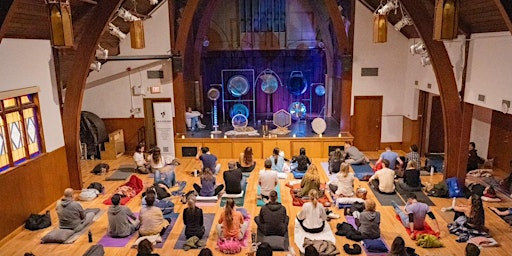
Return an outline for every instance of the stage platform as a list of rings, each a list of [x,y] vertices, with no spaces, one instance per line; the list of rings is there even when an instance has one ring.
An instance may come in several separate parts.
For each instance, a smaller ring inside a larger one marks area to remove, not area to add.
[[[221,125],[219,130],[224,131],[220,134],[211,134],[211,129],[201,129],[198,131],[190,131],[185,134],[177,134],[175,141],[175,145],[176,157],[180,158],[187,157],[194,157],[197,153],[197,148],[205,146],[209,147],[211,152],[219,158],[227,158],[238,159],[240,154],[248,146],[253,147],[254,158],[265,158],[271,155],[274,148],[278,147],[283,151],[287,157],[298,154],[301,147],[305,148],[308,156],[314,158],[327,158],[330,151],[338,147],[343,147],[346,141],[353,142],[353,136],[349,133],[340,132],[338,123],[332,118],[326,118],[327,128],[321,137],[313,132],[311,126],[311,120],[303,120],[295,122],[289,127],[290,133],[286,135],[268,135],[264,136],[262,133],[262,127],[265,122],[264,120],[258,121],[252,126],[259,132],[259,136],[249,136],[245,135],[229,136],[225,136],[224,132],[234,128],[230,125]],[[269,125],[269,130],[274,129],[274,125]]]

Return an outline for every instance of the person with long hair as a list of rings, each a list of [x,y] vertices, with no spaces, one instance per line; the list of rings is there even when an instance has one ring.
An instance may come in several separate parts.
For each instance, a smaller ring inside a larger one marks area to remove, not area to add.
[[[325,209],[322,204],[318,203],[318,199],[319,195],[317,190],[313,189],[309,191],[309,197],[310,201],[305,203],[302,207],[301,211],[297,215],[297,219],[299,223],[304,230],[309,233],[319,233],[323,231],[327,217]]]
[[[393,240],[392,244],[391,249],[388,255],[389,256],[409,256],[407,252],[406,253],[406,248],[404,239],[400,236],[398,236]]]
[[[308,195],[311,190],[321,191],[320,190],[320,176],[317,169],[316,165],[312,164],[311,164],[308,169],[301,181],[301,187],[300,191],[297,191],[297,195],[301,197]]]
[[[157,184],[161,182],[163,177],[165,184],[169,187],[173,187],[176,183],[176,175],[174,169],[172,165],[168,165],[165,160],[161,153],[160,147],[154,147],[151,152],[151,153],[148,157],[149,164],[153,173],[154,171],[154,183]]]
[[[206,248],[204,248],[199,252],[198,256],[213,256],[213,254],[211,250],[212,249]]]
[[[461,216],[466,216],[466,221],[465,225],[466,225],[470,228],[475,229],[479,231],[486,231],[484,210],[482,202],[481,197],[475,194],[472,194],[469,199],[469,204],[463,204],[452,207],[455,212],[454,220]]]
[[[202,238],[205,232],[205,228],[203,224],[203,213],[202,209],[196,206],[196,200],[195,196],[190,196],[187,201],[187,207],[184,211],[183,216],[183,221],[185,225],[185,234],[186,240],[194,236],[198,237],[200,239]]]
[[[396,186],[401,189],[409,192],[420,191],[421,191],[421,186],[420,171],[418,168],[418,164],[416,161],[412,160],[407,162],[407,166],[405,172],[404,170],[404,174],[403,181],[400,180],[396,182]]]
[[[139,243],[137,249],[137,256],[159,256],[159,254],[155,253],[153,253],[153,244],[147,239],[145,239],[140,242]]]
[[[228,198],[226,202],[225,208],[222,212],[218,222],[217,229],[218,234],[219,238],[227,239],[232,238],[239,239],[237,240],[242,240],[244,236],[248,229],[249,223],[248,221],[244,221],[243,217],[241,212],[235,210],[235,203],[232,198]]]
[[[248,146],[250,147],[246,147],[243,153],[240,153],[239,161],[236,163],[238,168],[240,168],[242,172],[252,172],[254,169],[256,165],[256,163],[253,158],[253,151],[252,147]]]
[[[202,173],[201,176],[200,181],[201,179],[201,186],[194,182],[193,186],[196,192],[201,196],[206,196],[206,197],[219,195],[217,194],[224,189],[224,185],[222,184],[216,185],[216,179],[212,171],[209,167],[206,167]]]
[[[272,156],[271,156],[267,159],[271,160],[272,165],[271,168],[271,169],[276,171],[279,172],[283,172],[285,163],[285,160],[283,156],[281,156],[280,151],[281,150],[277,147],[276,146],[273,150]]]
[[[307,171],[309,165],[311,165],[311,160],[306,156],[306,152],[305,148],[300,148],[299,154],[298,156],[294,156],[291,161],[291,165],[290,169],[293,171],[299,172],[303,173]]]
[[[340,171],[341,165],[344,161],[343,158],[343,154],[341,150],[342,149],[337,148],[336,150],[331,152],[330,154],[329,161],[329,174],[336,173],[337,173]]]
[[[136,147],[135,152],[133,155],[133,159],[137,167],[136,166],[136,171],[142,174],[146,174],[149,173],[150,165],[146,160],[144,156],[145,150],[145,146],[142,144],[138,144]]]
[[[340,197],[354,197],[354,174],[348,170],[350,165],[343,163],[340,170],[336,176],[337,180],[329,183],[328,186],[332,196],[336,199]]]
[[[380,212],[376,211],[376,202],[368,198],[365,202],[365,211],[361,212],[358,218],[356,218],[356,223],[359,227],[359,231],[362,239],[376,239],[380,237]]]

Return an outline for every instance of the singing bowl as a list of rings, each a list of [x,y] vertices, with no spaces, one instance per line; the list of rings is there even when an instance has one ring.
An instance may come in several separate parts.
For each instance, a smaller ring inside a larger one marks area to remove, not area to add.
[[[305,93],[307,89],[307,83],[302,74],[300,75],[293,75],[290,77],[289,82],[287,86],[287,88],[290,93],[291,94],[295,96],[299,96]]]
[[[230,116],[232,119],[235,115],[240,114],[241,114],[248,118],[249,116],[249,110],[245,105],[241,104],[234,104],[231,108],[230,112]]]
[[[227,88],[231,95],[235,97],[240,97],[248,93],[250,87],[249,86],[249,81],[244,76],[240,75],[235,75],[229,79]]]
[[[268,94],[272,94],[277,91],[278,87],[278,82],[276,77],[272,74],[265,74],[259,77],[262,81],[261,85],[261,89],[264,93]]]

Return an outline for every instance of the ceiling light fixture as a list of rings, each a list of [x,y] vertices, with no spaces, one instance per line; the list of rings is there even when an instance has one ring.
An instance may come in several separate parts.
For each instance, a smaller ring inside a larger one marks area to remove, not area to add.
[[[73,47],[74,43],[73,27],[72,22],[71,12],[71,8],[70,4],[68,0],[46,0],[46,3],[48,6],[49,17],[50,21],[51,37],[52,47]]]
[[[100,46],[102,45],[98,45],[98,48],[96,50],[95,56],[97,59],[104,60],[108,59],[108,49],[106,49],[102,47]]]
[[[102,66],[101,62],[97,61],[93,61],[90,65],[90,70],[93,70],[99,72],[101,70],[101,66]]]
[[[431,64],[431,59],[429,55],[428,57],[428,53],[426,56],[422,56],[422,57],[420,61],[420,63],[423,65],[421,66],[426,66]]]
[[[126,34],[121,31],[118,27],[111,23],[108,24],[109,29],[109,33],[117,37],[121,40],[125,38],[126,38]]]
[[[375,15],[374,13],[373,30],[373,42],[376,43],[383,43],[387,42],[387,16],[385,15],[376,13]]]
[[[404,14],[401,20],[397,22],[394,26],[395,30],[399,31],[404,27],[406,26],[413,25],[413,22],[411,18]]]
[[[390,12],[397,9],[399,6],[398,0],[390,0],[384,5],[382,5],[382,0],[381,3],[380,8],[377,8],[377,13],[382,15],[386,15]]]
[[[420,41],[410,46],[410,53],[413,55],[417,54],[422,55],[427,53],[427,50],[423,42]]]
[[[458,17],[460,6],[460,0],[436,0],[435,10],[434,17],[434,27],[433,40],[451,40],[457,38],[458,32]]]
[[[137,17],[125,9],[121,7],[118,11],[117,13],[118,17],[122,18],[125,22],[130,22],[139,20],[141,19]]]
[[[158,4],[158,0],[149,0],[150,4],[153,5],[157,5]]]

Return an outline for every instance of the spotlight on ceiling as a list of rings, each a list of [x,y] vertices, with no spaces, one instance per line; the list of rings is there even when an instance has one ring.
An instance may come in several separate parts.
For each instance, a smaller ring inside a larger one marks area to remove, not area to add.
[[[109,29],[109,33],[117,37],[121,40],[125,38],[126,36],[126,34],[121,31],[118,27],[111,23],[108,24]]]
[[[117,13],[117,16],[121,18],[126,22],[130,22],[139,20],[141,19],[135,16],[131,13],[125,9],[121,7],[121,9],[120,7]]]
[[[420,63],[423,65],[421,66],[426,66],[431,64],[431,58],[427,55],[428,56],[423,56],[420,61]]]
[[[104,49],[104,48],[100,46],[102,45],[98,45],[98,48],[96,50],[95,56],[97,59],[104,60],[108,59],[108,49]]]
[[[424,44],[420,40],[420,42],[414,44],[410,46],[410,53],[413,55],[417,54],[422,55],[427,53],[427,50]]]
[[[155,5],[158,4],[158,0],[149,0],[149,1],[151,5]]]
[[[203,42],[203,47],[208,47],[210,43],[210,42],[206,37]]]
[[[101,69],[102,64],[98,61],[93,61],[90,65],[90,70],[93,70],[99,72]]]
[[[377,13],[382,15],[386,15],[390,12],[397,9],[399,7],[398,0],[389,0],[388,2],[379,9],[378,8]]]
[[[394,26],[395,30],[400,31],[403,27],[411,25],[413,25],[412,19],[406,15],[404,15],[401,20],[397,22]]]

